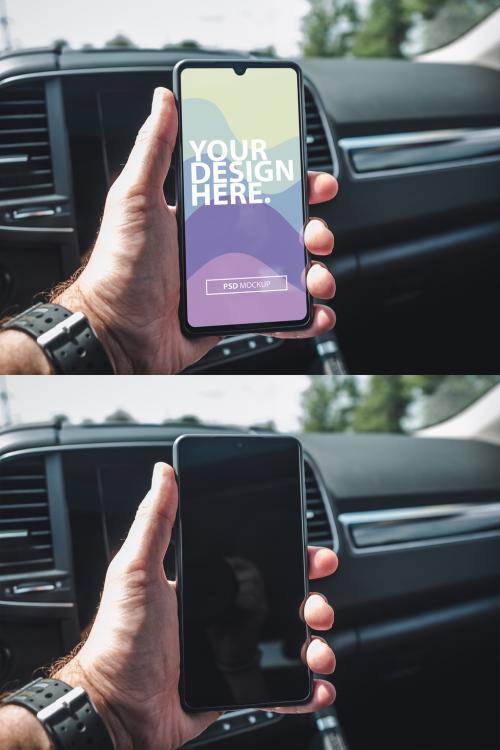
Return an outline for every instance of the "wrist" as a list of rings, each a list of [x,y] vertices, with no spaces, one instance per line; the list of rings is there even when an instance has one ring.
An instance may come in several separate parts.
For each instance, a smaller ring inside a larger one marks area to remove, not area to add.
[[[42,724],[30,710],[22,706],[16,705],[5,705],[0,707],[0,746],[5,750],[53,750],[54,746],[52,740]]]
[[[132,373],[131,365],[125,353],[111,327],[98,311],[97,306],[93,305],[88,295],[84,294],[78,279],[66,289],[60,293],[51,301],[55,304],[59,304],[72,312],[82,312],[87,318],[110,361],[115,374],[127,374]]]
[[[0,330],[0,374],[10,374],[14,375],[31,374],[36,374],[49,375],[54,373],[52,364],[42,349],[30,335],[22,331],[10,329],[10,330]]]
[[[52,675],[52,679],[58,679],[73,687],[79,687],[83,688],[94,705],[106,728],[111,738],[114,747],[118,750],[127,750],[132,747],[132,743],[128,734],[122,722],[111,704],[106,698],[101,689],[97,688],[95,684],[90,680],[87,674],[81,666],[76,656]]]

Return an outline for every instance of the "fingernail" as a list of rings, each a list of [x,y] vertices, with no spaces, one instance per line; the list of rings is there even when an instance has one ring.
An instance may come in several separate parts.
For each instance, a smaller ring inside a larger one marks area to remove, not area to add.
[[[163,96],[163,88],[157,87],[154,91],[153,96],[151,112],[154,113],[158,110],[161,105],[162,100]]]
[[[323,220],[319,218],[311,218],[308,223],[308,227],[318,231],[322,230],[324,228],[328,229],[330,231],[327,223]]]

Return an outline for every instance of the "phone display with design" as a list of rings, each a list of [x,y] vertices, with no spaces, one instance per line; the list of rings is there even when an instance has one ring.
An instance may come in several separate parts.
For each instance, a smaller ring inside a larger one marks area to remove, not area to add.
[[[179,600],[181,663],[180,693],[182,702],[187,710],[226,710],[247,707],[303,704],[311,698],[311,672],[301,659],[301,648],[310,635],[299,613],[308,591],[306,556],[305,510],[302,447],[296,438],[277,436],[193,436],[178,437],[174,445],[174,462],[179,488],[179,501],[176,532],[177,589]]]
[[[307,215],[303,90],[301,71],[297,64],[284,61],[195,61],[178,62],[174,70],[174,85],[179,115],[177,183],[181,284],[180,319],[187,334],[227,334],[246,331],[273,331],[305,328],[310,324],[312,305],[306,286],[307,251],[304,246],[303,233]]]

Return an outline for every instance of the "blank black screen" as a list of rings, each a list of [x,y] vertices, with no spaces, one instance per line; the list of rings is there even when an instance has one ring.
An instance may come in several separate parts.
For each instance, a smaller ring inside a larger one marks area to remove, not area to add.
[[[179,518],[181,573],[178,586],[181,602],[182,687],[185,701],[190,708],[231,707],[281,704],[305,699],[309,692],[309,671],[300,659],[300,651],[308,632],[298,614],[306,593],[301,454],[299,443],[292,437],[183,437],[176,446],[180,493]]]

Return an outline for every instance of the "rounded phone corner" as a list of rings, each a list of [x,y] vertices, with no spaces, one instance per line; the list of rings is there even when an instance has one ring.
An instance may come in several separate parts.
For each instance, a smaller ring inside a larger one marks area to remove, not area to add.
[[[312,700],[314,691],[314,686],[312,676],[312,674],[309,670],[309,680],[308,684],[307,691],[304,696],[291,702],[287,705],[294,705],[301,706],[306,705]]]
[[[185,68],[189,61],[185,58],[180,60],[175,64],[175,65],[172,72],[174,77],[174,79],[179,76],[183,69]]]
[[[292,330],[301,330],[306,329],[312,324],[313,320],[313,308],[312,303],[309,302],[307,311],[305,316],[302,320],[298,321]]]
[[[312,676],[312,675],[309,671],[309,680],[308,689],[306,694],[302,701],[303,705],[309,703],[312,699],[314,691],[314,686]]]
[[[303,73],[302,69],[300,65],[297,61],[293,60],[288,60],[284,61],[286,63],[287,67],[289,67],[295,71],[299,80],[301,80],[303,75]]]
[[[183,709],[188,713],[198,713],[207,709],[201,707],[197,707],[190,705],[190,704],[182,692],[180,695],[180,702]]]
[[[186,316],[181,317],[181,328],[184,335],[189,338],[192,338],[197,336],[206,335],[204,332],[200,332],[198,328],[191,326]]]

